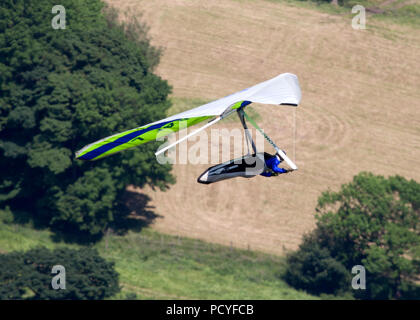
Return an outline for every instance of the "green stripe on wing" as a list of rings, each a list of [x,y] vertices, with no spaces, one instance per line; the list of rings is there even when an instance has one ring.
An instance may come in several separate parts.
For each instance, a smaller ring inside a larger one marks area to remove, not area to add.
[[[93,143],[85,147],[76,153],[76,158],[83,160],[97,160],[110,155],[145,143],[160,138],[164,137],[172,133],[196,124],[211,118],[211,116],[204,116],[200,117],[196,117],[180,119],[176,119],[171,121],[163,122],[153,125],[149,125],[129,130],[106,138]]]

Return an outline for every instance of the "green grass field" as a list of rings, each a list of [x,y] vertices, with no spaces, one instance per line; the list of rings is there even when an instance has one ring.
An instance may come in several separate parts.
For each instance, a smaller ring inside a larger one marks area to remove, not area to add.
[[[165,235],[147,228],[138,233],[131,232],[124,236],[111,235],[94,245],[103,257],[116,263],[116,269],[120,275],[120,284],[123,290],[113,299],[124,299],[136,293],[137,299],[316,299],[318,298],[289,287],[280,277],[284,269],[284,258],[257,252],[237,249],[196,240]],[[55,242],[51,239],[52,233],[46,230],[35,230],[29,226],[0,223],[0,253],[18,250],[26,250],[39,246],[54,248],[63,246],[77,248],[78,245]]]

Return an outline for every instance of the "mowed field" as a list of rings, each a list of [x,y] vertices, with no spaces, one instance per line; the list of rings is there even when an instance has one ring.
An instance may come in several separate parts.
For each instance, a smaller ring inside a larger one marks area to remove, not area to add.
[[[149,204],[159,216],[154,222],[153,228],[166,233],[197,238],[208,241],[280,254],[297,247],[303,235],[315,226],[315,208],[319,194],[328,189],[336,190],[360,171],[367,171],[388,176],[397,174],[420,181],[420,30],[414,27],[390,24],[367,17],[367,30],[352,30],[350,15],[334,15],[284,2],[271,1],[125,0],[107,0],[109,4],[123,11],[138,15],[149,25],[153,44],[165,49],[156,72],[173,86],[172,99],[211,101],[286,72],[295,73],[299,78],[302,90],[302,103],[298,108],[258,105],[254,107],[260,116],[258,123],[295,161],[299,168],[296,172],[275,178],[234,179],[207,186],[196,183],[197,177],[210,165],[173,165],[177,183],[166,192],[156,191],[146,188],[138,191],[148,194],[152,200]],[[217,127],[240,128],[239,122],[223,122]]]

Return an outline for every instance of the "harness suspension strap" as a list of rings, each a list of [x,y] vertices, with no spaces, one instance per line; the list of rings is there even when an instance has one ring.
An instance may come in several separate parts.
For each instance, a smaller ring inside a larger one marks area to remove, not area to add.
[[[243,113],[245,117],[248,121],[249,122],[261,133],[264,137],[276,150],[279,149],[275,144],[264,132],[253,119],[248,116],[248,115],[244,110]]]
[[[250,154],[249,149],[249,144],[251,144],[252,148],[254,153],[257,153],[256,147],[254,142],[252,138],[248,128],[244,119],[244,111],[242,108],[238,110],[238,115],[243,127],[245,132],[245,136],[247,141],[248,154]]]

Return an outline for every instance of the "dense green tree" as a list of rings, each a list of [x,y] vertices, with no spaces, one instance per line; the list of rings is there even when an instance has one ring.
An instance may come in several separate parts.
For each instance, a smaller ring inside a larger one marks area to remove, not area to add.
[[[350,274],[343,264],[332,257],[328,249],[319,245],[318,243],[307,237],[300,246],[298,251],[288,254],[286,271],[284,277],[289,284],[296,288],[305,290],[313,294],[325,293],[326,294],[342,294],[349,290],[351,281]]]
[[[114,269],[114,263],[108,262],[101,257],[95,249],[83,248],[78,250],[66,248],[51,250],[44,248],[38,248],[23,252],[13,252],[0,255],[0,300],[13,299],[34,299],[39,300],[62,299],[70,299],[85,300],[102,299],[112,296],[120,291],[118,280],[118,274]],[[65,267],[65,289],[54,289],[52,286],[53,277],[61,273],[52,273],[53,267],[59,265]]]
[[[399,298],[420,298],[417,282],[420,275],[420,184],[413,180],[409,181],[402,177],[396,176],[387,178],[369,173],[360,173],[349,183],[342,186],[339,192],[326,191],[318,200],[317,213],[317,226],[311,235],[307,237],[306,241],[313,242],[314,253],[321,248],[327,249],[332,258],[343,264],[349,273],[353,265],[363,265],[367,270],[366,280],[367,286],[366,290],[353,291],[357,297],[378,299]],[[309,253],[302,249],[296,255]]]
[[[167,99],[170,89],[169,84],[151,72],[159,60],[159,50],[150,46],[145,26],[133,18],[123,25],[118,25],[114,11],[108,9],[104,15],[103,4],[98,0],[64,0],[59,3],[66,8],[66,29],[52,29],[51,21],[55,15],[50,12],[56,2],[49,0],[5,0],[0,3],[0,207],[9,206],[13,212],[30,212],[37,222],[65,230],[82,231],[91,235],[100,235],[114,220],[114,211],[122,207],[121,199],[127,185],[132,184],[139,186],[149,184],[163,189],[174,180],[170,173],[170,165],[159,165],[154,159],[153,151],[157,148],[153,143],[92,163],[86,163],[74,160],[74,153],[85,145],[106,136],[163,118],[171,104]]]

